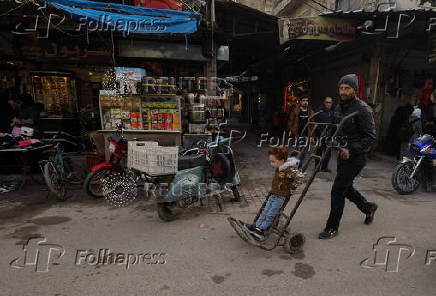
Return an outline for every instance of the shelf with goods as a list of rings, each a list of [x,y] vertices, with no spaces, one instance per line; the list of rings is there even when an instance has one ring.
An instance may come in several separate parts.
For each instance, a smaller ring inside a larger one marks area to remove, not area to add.
[[[32,75],[32,80],[33,92],[35,96],[35,101],[44,105],[46,117],[51,118],[58,118],[71,117],[78,111],[76,87],[75,78],[60,74],[36,73]]]
[[[225,117],[225,99],[223,98],[218,98],[215,97],[211,98],[206,98],[205,103],[205,108],[208,115],[209,122],[214,121],[216,120],[218,124],[219,123],[223,122]]]
[[[142,120],[144,130],[167,131],[181,131],[180,108],[180,102],[179,98],[173,95],[172,96],[154,95],[143,95],[142,98]]]
[[[11,70],[0,70],[0,87],[2,90],[6,90],[14,88],[16,85],[16,72]]]
[[[141,117],[141,99],[140,95],[132,95],[112,93],[104,91],[100,91],[100,108],[102,129],[105,130],[117,129],[117,125],[123,124],[124,128],[128,130],[142,130]]]
[[[158,79],[151,77],[143,77],[142,82],[142,121],[143,129],[153,131],[168,131],[181,132],[180,99],[176,96],[177,86],[163,79]]]
[[[155,96],[137,95],[123,95],[113,92],[100,91],[100,106],[102,130],[115,130],[119,124],[122,124],[126,130],[150,132],[181,132],[179,99],[175,96]]]

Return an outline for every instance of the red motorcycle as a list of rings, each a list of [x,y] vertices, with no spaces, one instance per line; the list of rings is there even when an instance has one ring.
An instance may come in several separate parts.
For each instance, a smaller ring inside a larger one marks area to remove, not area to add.
[[[127,154],[127,140],[122,135],[122,128],[118,127],[118,133],[115,133],[108,137],[109,146],[109,150],[111,154],[109,162],[104,162],[96,165],[92,167],[91,171],[86,178],[84,184],[84,188],[88,195],[98,198],[103,197],[103,180],[111,174],[115,172],[120,172],[124,171],[124,167],[120,163],[124,158]]]

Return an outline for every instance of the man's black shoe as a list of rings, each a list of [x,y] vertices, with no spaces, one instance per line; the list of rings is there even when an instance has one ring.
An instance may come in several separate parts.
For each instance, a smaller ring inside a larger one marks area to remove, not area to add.
[[[370,209],[366,216],[364,223],[367,224],[367,225],[372,223],[373,222],[375,213],[378,207],[378,205],[374,203],[371,203]]]
[[[325,230],[319,234],[319,239],[330,239],[334,237],[338,234],[338,231],[332,228]]]

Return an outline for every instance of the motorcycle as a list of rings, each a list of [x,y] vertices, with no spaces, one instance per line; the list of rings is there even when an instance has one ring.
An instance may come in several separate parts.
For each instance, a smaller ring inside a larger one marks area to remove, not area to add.
[[[142,172],[133,171],[124,167],[121,163],[127,155],[127,141],[123,136],[123,127],[119,126],[117,132],[111,135],[108,139],[111,154],[109,162],[101,163],[93,167],[84,182],[84,189],[91,197],[100,198],[104,196],[104,181],[113,176],[112,184],[131,184],[135,183],[135,188],[144,186],[144,191],[149,192],[151,187],[160,188],[160,184],[167,184],[174,180],[180,181],[183,177],[193,173],[189,170],[194,168],[194,175],[203,176],[202,180],[209,184],[211,179],[205,176],[206,168],[210,169],[210,165],[214,164],[217,170],[223,170],[223,174],[229,174],[238,178],[235,184],[239,184],[239,180],[233,160],[233,153],[230,147],[224,145],[230,143],[230,138],[225,138],[217,134],[216,139],[212,142],[208,143],[200,141],[195,146],[188,149],[181,148],[179,152],[178,163],[178,171],[175,175],[157,176],[151,176]],[[163,205],[159,203],[158,208],[164,217],[171,219],[163,215],[168,212],[168,206],[172,203],[165,199]],[[240,199],[236,186],[230,186],[236,201]],[[210,152],[215,151],[214,155],[223,150],[225,152],[211,158]],[[221,176],[221,182],[231,180]],[[122,195],[121,189],[126,186],[118,186],[120,189],[118,195]],[[216,172],[216,178],[220,180],[220,174]],[[122,181],[123,176],[129,176]],[[178,198],[172,197],[173,202]],[[185,199],[180,195],[180,200]],[[223,164],[219,164],[221,158]],[[117,186],[111,185],[112,188]]]
[[[185,151],[185,155],[179,155],[179,169],[172,181],[172,185],[166,194],[159,199],[157,204],[158,214],[159,218],[164,221],[173,221],[178,215],[174,213],[172,209],[176,207],[185,208],[197,202],[210,195],[215,195],[220,192],[227,191],[232,191],[234,201],[240,201],[240,195],[237,187],[240,183],[240,179],[235,165],[233,152],[229,144],[232,138],[224,138],[218,133],[215,140],[202,146]],[[216,196],[217,205],[222,211],[222,201]],[[226,124],[225,122],[220,127]]]
[[[419,137],[413,142],[409,144],[409,150],[414,159],[403,157],[403,159],[394,169],[392,176],[392,186],[398,193],[404,195],[413,193],[419,188],[422,168],[421,168],[424,161],[429,161],[431,164],[436,158],[436,151],[434,138],[430,135],[426,134]]]
[[[111,173],[120,173],[124,171],[124,167],[121,165],[121,161],[123,160],[127,153],[127,145],[128,141],[123,136],[123,131],[122,126],[117,127],[117,132],[108,137],[109,149],[110,153],[111,153],[109,162],[105,162],[98,164],[91,168],[91,170],[84,182],[84,189],[87,193],[89,195],[96,198],[100,198],[103,197],[103,180],[107,177],[111,175]]]

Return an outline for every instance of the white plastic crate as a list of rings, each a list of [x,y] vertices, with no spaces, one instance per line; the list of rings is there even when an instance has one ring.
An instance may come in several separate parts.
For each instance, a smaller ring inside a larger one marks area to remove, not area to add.
[[[198,133],[202,134],[205,133],[206,129],[206,124],[194,124],[190,123],[188,127],[189,129],[189,133],[193,134]]]
[[[156,142],[147,142],[152,144],[145,144],[141,146],[129,143],[128,150],[128,167],[152,175],[156,175],[175,174],[178,169],[178,147],[172,147],[158,146]]]

